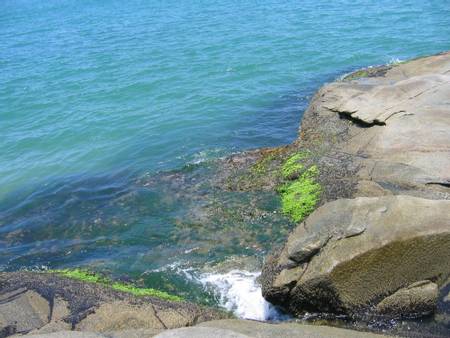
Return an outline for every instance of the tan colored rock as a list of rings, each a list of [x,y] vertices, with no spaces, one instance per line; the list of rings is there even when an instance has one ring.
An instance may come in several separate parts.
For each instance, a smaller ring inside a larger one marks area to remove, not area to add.
[[[56,297],[53,301],[53,306],[51,312],[51,319],[49,323],[35,330],[31,331],[31,333],[36,334],[44,334],[55,332],[71,330],[72,326],[70,322],[63,321],[68,318],[70,314],[69,306],[68,302],[61,298]]]
[[[363,166],[368,165],[372,167],[368,178],[360,171],[361,179],[402,184],[450,184],[450,178],[450,53],[415,60],[392,68],[383,76],[372,78],[369,84],[363,80],[347,82],[337,82],[326,86],[326,94],[322,107],[367,125],[382,124],[364,130],[353,137],[350,141],[340,145],[343,151],[357,155],[363,153],[368,160],[363,160]],[[399,73],[408,74],[399,77]]]
[[[217,329],[224,329],[245,335],[245,337],[270,338],[291,337],[314,338],[379,338],[387,336],[366,332],[361,332],[338,328],[315,325],[308,325],[296,323],[285,323],[273,324],[255,321],[230,319],[231,320],[219,320],[202,323],[196,327],[211,328],[209,337],[220,336],[215,333]],[[184,337],[197,337],[194,335],[189,335],[189,328]]]
[[[72,325],[69,323],[62,321],[54,321],[56,322],[51,322],[43,326],[38,329],[34,330],[31,331],[30,334],[48,334],[56,332],[65,331],[69,331],[72,329]]]
[[[158,329],[130,329],[132,330],[114,331],[105,333],[108,338],[150,338],[155,336],[164,330]]]
[[[101,332],[116,331],[131,329],[164,329],[165,327],[161,320],[156,315],[156,313],[152,305],[135,306],[121,302],[115,302],[102,304],[95,312],[89,315],[78,324],[76,326],[76,330],[83,331]]]
[[[177,328],[192,325],[194,319],[192,315],[181,309],[176,310],[172,309],[158,309],[156,306],[155,309],[157,312],[157,316],[162,323],[164,324],[165,328],[171,329],[172,328]]]
[[[24,289],[18,289],[12,292],[6,293],[0,295],[0,331],[10,332],[8,334],[16,333],[27,332],[41,327],[48,323],[50,315],[50,307],[48,301],[35,292]]]
[[[392,195],[392,193],[388,190],[383,188],[377,183],[373,181],[364,180],[360,181],[359,181],[356,188],[357,192],[354,197],[374,197],[386,195]]]
[[[211,327],[192,327],[188,328],[180,328],[172,330],[165,331],[155,336],[155,338],[208,338],[212,337],[231,338],[251,338],[251,336],[246,335],[227,329]]]
[[[25,337],[40,338],[110,338],[109,336],[98,333],[90,332],[84,332],[74,331],[64,330],[66,331],[61,331],[50,333],[34,334],[28,335]]]
[[[53,301],[52,316],[50,320],[54,322],[63,320],[69,316],[70,315],[69,304],[67,301],[61,298],[56,297]]]

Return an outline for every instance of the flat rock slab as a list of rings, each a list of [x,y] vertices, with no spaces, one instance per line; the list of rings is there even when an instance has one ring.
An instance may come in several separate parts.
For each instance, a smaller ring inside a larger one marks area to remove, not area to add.
[[[189,328],[183,328],[172,330],[165,331],[155,336],[157,338],[208,338],[212,337],[231,338],[247,338],[252,337],[232,330],[220,328],[212,327],[193,327]]]
[[[141,328],[145,329],[149,328],[164,329],[164,324],[157,317],[154,309],[151,305],[135,306],[120,302],[103,304],[79,323],[76,327],[77,330],[84,331],[102,332],[113,331],[128,329],[137,329]]]
[[[254,321],[244,320],[221,320],[202,323],[197,327],[210,328],[212,334],[208,337],[214,337],[214,330],[220,329],[224,329],[244,335],[245,337],[266,338],[294,337],[315,338],[358,338],[379,338],[387,336],[366,332],[361,332],[325,326],[311,325],[307,325],[295,323],[290,323],[272,324]],[[184,337],[196,337],[188,335]],[[182,336],[173,336],[177,338]]]
[[[16,291],[0,294],[0,332],[17,333],[27,332],[40,327],[48,323],[50,319],[50,307],[48,301],[35,292],[24,289],[17,289]]]
[[[386,181],[403,184],[450,184],[450,52],[445,54],[420,59],[392,67],[383,76],[352,81],[336,82],[325,86],[321,89],[322,95],[319,112],[324,115],[338,114],[353,121],[355,125],[360,124],[366,128],[339,146],[343,151],[368,158],[370,164],[374,160],[377,165],[370,169],[370,176],[377,181]]]
[[[89,332],[71,331],[68,330],[64,331],[60,331],[51,333],[41,334],[36,334],[28,335],[25,337],[42,338],[111,338],[110,336],[101,334],[99,333]]]

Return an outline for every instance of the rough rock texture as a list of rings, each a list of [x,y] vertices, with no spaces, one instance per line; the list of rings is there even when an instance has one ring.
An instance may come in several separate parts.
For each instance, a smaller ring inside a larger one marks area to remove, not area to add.
[[[131,337],[137,333],[129,330],[146,330],[153,335],[165,329],[193,325],[202,321],[229,317],[225,313],[184,302],[171,302],[152,297],[136,297],[130,294],[113,290],[105,286],[82,282],[47,273],[17,272],[10,273],[2,272],[0,276],[0,338],[16,333],[48,334],[54,332],[73,330],[100,332],[123,331],[128,329],[127,338]]]
[[[449,220],[450,200],[430,200],[407,196],[383,196],[381,197],[362,197],[354,199],[342,199],[328,203],[318,209],[292,233],[278,259],[282,273],[273,281],[271,288],[265,290],[265,296],[271,301],[283,305],[287,298],[290,310],[295,312],[299,309],[308,311],[349,312],[374,304],[401,288],[426,279],[442,284],[450,270],[450,233]],[[282,302],[278,301],[281,292],[286,292]],[[293,279],[289,273],[292,269],[295,274]],[[273,295],[271,290],[278,288]]]
[[[321,207],[295,228],[282,249],[274,252],[266,261],[262,275],[263,294],[268,300],[298,314],[308,311],[343,313],[360,313],[361,309],[372,309],[389,316],[413,316],[432,312],[436,303],[436,291],[446,286],[450,271],[450,52],[418,59],[399,65],[381,67],[379,71],[359,72],[321,88],[315,96],[303,118],[300,137],[295,146],[299,149],[307,149],[320,170],[320,180],[323,186]],[[425,287],[410,287],[423,279],[433,282]],[[367,77],[355,76],[362,73]]]
[[[372,333],[355,331],[344,329],[314,325],[307,325],[295,323],[270,324],[255,321],[241,320],[216,320],[205,322],[193,327],[181,328],[166,330],[160,333],[145,329],[139,330],[112,331],[107,333],[100,333],[69,331],[63,331],[49,334],[39,335],[30,335],[30,337],[39,338],[63,338],[68,337],[79,338],[145,338],[149,337],[166,338],[208,338],[212,337],[229,338],[267,338],[292,337],[315,338],[375,338],[388,337],[386,336]]]
[[[215,337],[228,338],[249,338],[250,336],[239,333],[232,330],[220,328],[212,327],[192,327],[190,328],[185,328],[170,330],[163,332],[156,336],[158,338],[188,338],[186,337],[205,338]]]
[[[0,335],[4,336],[18,332],[26,332],[41,327],[49,322],[50,312],[50,307],[48,301],[35,292],[22,288],[17,289],[0,295]]]
[[[37,333],[41,334],[54,332],[57,331],[69,330],[72,328],[72,324],[65,320],[70,317],[69,303],[63,299],[58,297],[54,297],[52,302],[51,315],[51,319],[49,323],[30,332],[38,334]]]
[[[389,313],[394,313],[400,316],[404,313],[413,313],[419,315],[428,314],[434,311],[438,297],[438,285],[429,281],[420,281],[422,282],[417,282],[405,288],[399,290],[379,303],[376,307],[376,311],[382,314]]]
[[[358,337],[367,338],[379,338],[387,336],[366,332],[361,332],[325,326],[315,325],[307,325],[296,323],[287,323],[271,324],[245,320],[220,320],[202,323],[197,327],[199,327],[230,330],[244,335],[247,337],[270,338],[278,337],[294,337],[323,338],[327,337],[346,338],[354,338]],[[194,335],[188,336],[186,337],[194,337]],[[214,336],[212,333],[210,337]]]
[[[102,334],[91,332],[84,332],[70,331],[64,330],[66,331],[61,331],[57,332],[41,334],[35,334],[27,335],[27,337],[40,338],[110,338],[110,337]]]

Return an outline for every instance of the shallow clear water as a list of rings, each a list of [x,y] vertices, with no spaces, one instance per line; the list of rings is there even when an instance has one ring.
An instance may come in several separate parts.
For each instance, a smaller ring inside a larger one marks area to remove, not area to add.
[[[291,224],[276,213],[278,202],[275,195],[249,196],[245,194],[223,194],[194,184],[211,170],[207,160],[245,149],[289,143],[295,138],[302,113],[315,90],[324,82],[362,66],[387,63],[450,49],[450,3],[446,1],[301,1],[128,1],[2,0],[0,6],[0,269],[86,266],[198,299],[205,298],[202,283],[194,283],[181,273],[163,268],[176,262],[199,269],[236,256],[264,256],[275,238],[282,240]],[[241,217],[234,212],[251,201],[259,212],[258,216]],[[174,184],[168,170],[186,178]],[[221,301],[208,298],[205,302]]]

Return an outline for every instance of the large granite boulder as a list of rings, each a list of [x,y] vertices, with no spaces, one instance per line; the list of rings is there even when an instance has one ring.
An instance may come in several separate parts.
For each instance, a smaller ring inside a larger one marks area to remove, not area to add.
[[[450,269],[450,52],[394,65],[370,68],[355,73],[322,87],[314,97],[303,118],[300,136],[291,152],[309,151],[311,161],[318,169],[322,192],[319,208],[294,229],[284,246],[272,254],[266,261],[261,278],[264,296],[270,301],[295,314],[311,311],[360,314],[369,312],[384,316],[420,316],[434,312],[440,294],[445,291]]]
[[[268,300],[297,314],[307,311],[315,311],[341,313],[355,313],[361,310],[377,307],[379,313],[401,315],[419,315],[431,312],[434,308],[438,294],[438,288],[443,286],[450,274],[450,200],[431,200],[407,196],[384,196],[370,198],[342,199],[328,203],[319,208],[293,231],[282,251],[267,264],[263,272],[263,294]]]

